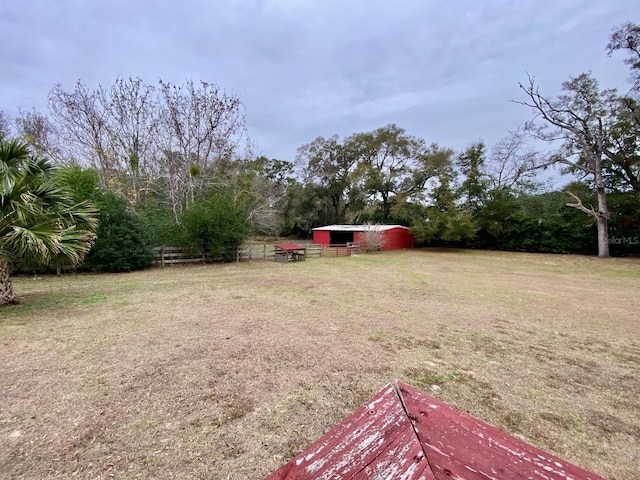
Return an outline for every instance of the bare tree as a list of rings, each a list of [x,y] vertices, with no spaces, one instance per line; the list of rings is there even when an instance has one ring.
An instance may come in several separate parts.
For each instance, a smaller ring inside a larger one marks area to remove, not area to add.
[[[160,80],[158,88],[145,84],[140,78],[118,78],[109,89],[102,86],[92,90],[78,81],[72,91],[66,91],[60,84],[54,87],[48,97],[53,120],[57,126],[67,147],[64,154],[98,170],[104,184],[122,192],[134,205],[154,186],[163,189],[177,217],[184,207],[207,189],[214,176],[214,165],[218,160],[232,158],[245,131],[245,120],[238,97],[227,95],[216,86],[203,82],[197,85],[193,81],[177,86]]]
[[[485,170],[493,189],[512,188],[528,183],[533,179],[535,167],[539,164],[539,153],[527,145],[526,139],[527,133],[524,128],[519,128],[515,130],[512,130],[492,148],[491,153],[485,166]]]
[[[361,237],[362,239],[362,245],[359,246],[368,252],[379,251],[383,248],[384,244],[384,236],[381,230],[379,225],[368,223],[364,223],[364,231]]]
[[[1,112],[0,110],[0,141],[1,141],[9,137],[11,132],[11,128],[9,119],[2,110]]]
[[[164,171],[174,212],[177,216],[182,209],[205,191],[213,179],[216,163],[229,159],[234,155],[245,133],[245,117],[239,97],[228,95],[217,86],[204,82],[197,85],[191,80],[181,87],[160,80],[160,88],[162,103],[161,148],[165,153],[166,162]]]
[[[55,126],[47,116],[38,112],[34,109],[31,111],[20,111],[20,115],[15,122],[18,136],[28,144],[36,155],[40,157],[47,158],[57,163],[64,163],[64,159],[59,139],[59,133]]]
[[[49,105],[53,120],[59,129],[62,139],[66,146],[65,156],[74,159],[80,163],[94,168],[104,175],[106,172],[118,170],[109,147],[106,114],[100,102],[99,91],[92,91],[78,80],[72,92],[65,91],[60,83],[54,86],[49,95]]]
[[[126,79],[119,78],[110,89],[98,88],[100,103],[105,113],[106,127],[109,148],[119,172],[124,172],[129,181],[127,186],[131,189],[130,196],[135,204],[140,200],[141,195],[148,191],[150,179],[158,172],[157,157],[157,141],[159,118],[159,106],[154,86],[145,85],[139,78],[134,79],[130,77]]]
[[[241,206],[253,231],[257,233],[276,236],[280,230],[282,222],[281,213],[287,192],[287,187],[292,179],[294,165],[289,162],[260,156],[253,160],[246,159],[234,162],[235,166],[226,170],[232,175],[227,174],[229,186],[233,192],[236,204]],[[246,154],[253,154],[251,150]]]
[[[55,86],[50,93],[49,102],[53,117],[71,150],[66,154],[85,162],[99,171],[104,182],[120,190],[136,204],[143,189],[142,180],[151,176],[156,166],[156,140],[159,117],[154,87],[146,85],[139,79],[129,78],[125,79],[119,78],[110,89],[100,86],[94,91],[78,82],[72,92],[67,92],[59,85]]]
[[[582,200],[575,195],[571,194],[574,201],[566,205],[579,209],[595,219],[598,233],[598,256],[609,257],[608,225],[609,213],[606,194],[607,187],[603,173],[603,164],[612,154],[608,147],[616,119],[613,113],[620,101],[615,90],[600,90],[597,81],[589,74],[584,73],[565,82],[561,85],[564,93],[554,99],[541,94],[534,78],[530,77],[527,84],[520,84],[521,89],[525,94],[528,100],[515,102],[531,108],[536,116],[527,126],[528,131],[539,139],[551,142],[562,142],[559,150],[546,160],[539,159],[538,167],[560,164],[566,165],[572,172],[580,173],[589,178],[594,187],[598,203],[597,208],[584,205]]]

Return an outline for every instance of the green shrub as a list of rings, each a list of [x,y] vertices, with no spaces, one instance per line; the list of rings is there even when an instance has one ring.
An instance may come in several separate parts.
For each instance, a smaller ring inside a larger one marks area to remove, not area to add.
[[[150,203],[138,209],[138,213],[143,217],[144,221],[148,227],[151,246],[160,246],[164,245],[171,246],[176,246],[181,244],[182,228],[176,221],[173,212],[170,208],[164,207],[157,204]]]
[[[150,244],[149,230],[143,217],[128,208],[125,199],[111,192],[102,192],[96,200],[100,213],[99,224],[95,243],[84,266],[97,271],[112,272],[122,272],[143,269],[151,266],[154,256]]]
[[[180,218],[183,231],[181,247],[187,251],[200,254],[207,254],[215,260],[229,261],[235,259],[236,249],[245,239],[248,231],[247,224],[242,211],[233,201],[229,195],[216,194],[206,199],[198,200],[186,209]]]
[[[640,192],[624,192],[622,193],[613,193],[608,195],[608,203],[611,216],[609,223],[609,236],[611,256],[640,255]]]
[[[77,165],[70,165],[58,169],[56,173],[72,192],[75,199],[78,202],[86,200],[94,201],[101,196],[100,179],[98,172],[94,169],[90,168],[83,168]]]
[[[595,224],[592,218],[580,211],[565,204],[571,199],[564,192],[556,191],[537,194],[523,194],[516,196],[503,191],[494,191],[492,197],[478,214],[478,221],[480,228],[472,246],[476,248],[486,248],[513,251],[524,251],[538,253],[566,253],[593,254],[597,252],[597,242]],[[585,196],[587,203],[590,198]]]

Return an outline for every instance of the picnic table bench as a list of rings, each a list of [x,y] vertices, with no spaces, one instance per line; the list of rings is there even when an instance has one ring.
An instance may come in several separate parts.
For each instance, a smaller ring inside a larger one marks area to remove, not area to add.
[[[302,245],[291,243],[284,243],[275,245],[276,251],[276,260],[285,262],[296,261],[304,261],[306,258],[306,247]]]

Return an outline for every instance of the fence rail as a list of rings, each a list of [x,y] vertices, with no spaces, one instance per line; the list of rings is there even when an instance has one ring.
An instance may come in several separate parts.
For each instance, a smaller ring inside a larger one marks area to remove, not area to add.
[[[335,245],[323,246],[323,250],[322,257],[346,257],[359,252],[360,248],[359,244],[348,244],[344,245]]]
[[[204,263],[214,260],[209,255],[205,254],[196,256],[185,253],[180,247],[164,246],[153,248],[155,256],[153,264],[160,267],[177,264],[191,264]],[[276,248],[275,244],[268,244],[250,245],[248,244],[239,246],[236,253],[236,261],[276,261]],[[355,244],[349,245],[334,245],[326,246],[314,244],[304,244],[306,251],[306,258],[337,257],[343,257],[348,256],[359,251],[359,245]]]
[[[161,246],[153,248],[155,258],[153,264],[159,266],[163,266],[175,264],[190,263],[204,263],[206,259],[205,255],[196,257],[195,256],[186,254],[181,248],[169,246]]]

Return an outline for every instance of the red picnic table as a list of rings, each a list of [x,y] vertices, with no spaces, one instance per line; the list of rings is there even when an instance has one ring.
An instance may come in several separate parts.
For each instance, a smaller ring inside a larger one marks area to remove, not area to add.
[[[275,251],[276,260],[288,262],[289,261],[304,261],[306,258],[306,248],[305,246],[293,243],[281,243],[275,245],[276,253]]]

